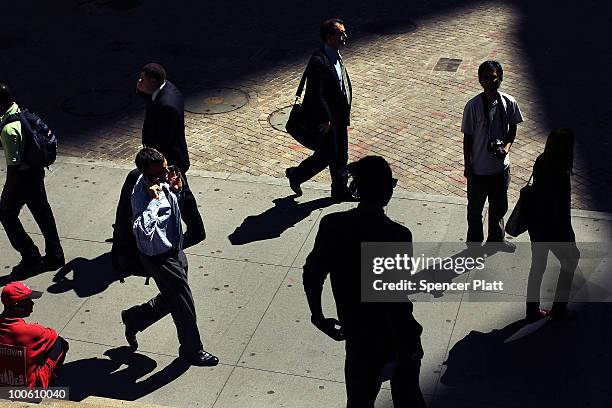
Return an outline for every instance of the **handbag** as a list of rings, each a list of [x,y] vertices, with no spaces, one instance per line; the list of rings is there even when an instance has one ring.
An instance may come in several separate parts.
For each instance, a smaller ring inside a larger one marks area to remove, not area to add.
[[[315,150],[318,146],[316,135],[309,123],[307,116],[304,111],[302,104],[298,102],[303,91],[306,80],[306,70],[305,70],[300,81],[296,94],[296,98],[290,113],[285,127],[288,133],[299,143],[303,146],[311,150]]]
[[[528,230],[529,224],[529,217],[530,207],[534,190],[534,188],[531,182],[533,176],[533,172],[526,185],[522,187],[519,194],[519,198],[505,226],[505,232],[514,237],[517,237]]]

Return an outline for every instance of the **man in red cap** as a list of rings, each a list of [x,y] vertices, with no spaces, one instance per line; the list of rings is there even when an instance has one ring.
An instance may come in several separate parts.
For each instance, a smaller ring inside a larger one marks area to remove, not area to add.
[[[32,300],[42,297],[42,292],[34,291],[22,282],[18,281],[7,284],[2,290],[1,299],[4,309],[0,317],[0,344],[23,347],[26,349],[27,387],[48,387],[55,378],[58,370],[63,363],[68,349],[68,343],[51,328],[44,327],[36,323],[32,324],[26,323],[23,318],[31,315],[34,303]]]

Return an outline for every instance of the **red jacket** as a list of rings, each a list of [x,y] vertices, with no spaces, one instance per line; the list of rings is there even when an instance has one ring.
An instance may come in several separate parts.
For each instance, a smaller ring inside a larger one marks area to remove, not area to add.
[[[48,388],[50,382],[54,375],[57,363],[47,356],[58,337],[57,333],[54,329],[44,327],[38,324],[28,324],[21,318],[16,318],[0,316],[0,343],[17,346],[26,347],[26,359],[27,383],[28,387],[41,387]],[[64,357],[62,352],[61,360]]]

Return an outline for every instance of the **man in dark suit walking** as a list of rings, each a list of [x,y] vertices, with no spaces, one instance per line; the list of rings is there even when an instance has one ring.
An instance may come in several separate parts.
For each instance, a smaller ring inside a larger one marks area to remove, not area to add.
[[[151,147],[161,152],[166,158],[169,165],[175,165],[183,176],[184,201],[181,207],[182,218],[187,227],[184,238],[184,249],[205,240],[205,231],[203,222],[198,210],[196,200],[187,183],[186,176],[190,163],[185,136],[184,113],[184,100],[182,95],[175,85],[166,79],[166,70],[158,63],[149,63],[142,68],[137,85],[137,91],[147,96],[146,113],[142,131],[142,144],[146,147]]]
[[[339,51],[346,43],[347,35],[343,21],[336,19],[328,19],[321,24],[320,35],[324,45],[311,56],[306,71],[307,78],[305,95],[302,105],[305,114],[313,131],[313,137],[319,139],[313,155],[303,161],[296,167],[290,167],[285,171],[292,190],[298,195],[302,194],[300,185],[314,176],[329,165],[331,180],[331,197],[341,202],[352,199],[347,187],[347,177],[344,170],[348,161],[348,137],[347,128],[350,123],[350,112],[352,96],[352,90],[349,76]]]

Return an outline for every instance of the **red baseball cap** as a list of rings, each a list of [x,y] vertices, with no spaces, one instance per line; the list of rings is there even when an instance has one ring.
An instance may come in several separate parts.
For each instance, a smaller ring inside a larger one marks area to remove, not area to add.
[[[27,298],[32,299],[37,299],[41,297],[43,293],[39,291],[35,291],[21,281],[17,281],[7,284],[3,289],[1,295],[1,302],[6,306],[11,306]]]

